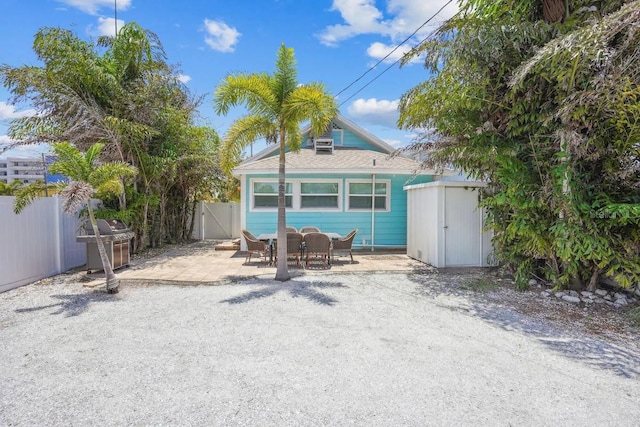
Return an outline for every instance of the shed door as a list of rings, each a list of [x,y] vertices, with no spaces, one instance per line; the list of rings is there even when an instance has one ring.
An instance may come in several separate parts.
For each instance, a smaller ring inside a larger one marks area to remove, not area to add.
[[[478,210],[477,192],[458,187],[445,187],[445,210],[444,214],[445,224],[445,266],[481,266],[481,216]]]

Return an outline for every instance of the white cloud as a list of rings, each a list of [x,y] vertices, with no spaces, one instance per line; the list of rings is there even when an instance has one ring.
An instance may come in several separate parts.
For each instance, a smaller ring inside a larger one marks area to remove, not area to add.
[[[45,144],[20,145],[5,151],[2,150],[15,142],[6,135],[0,135],[0,158],[15,157],[24,157],[29,158],[40,157],[42,153],[47,153],[51,151],[50,145]]]
[[[128,9],[131,5],[132,0],[117,0],[114,5],[114,0],[57,0],[60,2],[79,9],[84,12],[94,15],[96,15],[100,9],[105,8],[113,11],[115,4],[118,10],[124,10]]]
[[[338,42],[355,36],[359,34],[365,34],[383,32],[385,26],[379,22],[383,17],[382,12],[376,8],[374,0],[334,0],[330,10],[339,12],[344,20],[345,24],[338,24],[327,27],[323,32],[319,34],[320,41],[324,44],[330,46],[336,46]]]
[[[330,10],[339,12],[344,22],[326,27],[321,33],[317,35],[321,43],[330,46],[336,46],[342,41],[364,34],[377,34],[387,38],[395,45],[402,41],[420,27],[424,22],[435,14],[441,8],[444,1],[436,3],[423,0],[388,0],[385,13],[376,7],[374,0],[334,0]],[[445,8],[427,25],[416,34],[416,40],[410,45],[414,45],[445,20],[457,13],[457,2],[454,1]]]
[[[98,23],[96,27],[90,26],[88,30],[89,34],[96,36],[108,36],[115,37],[115,22],[114,18],[104,17],[98,17]],[[117,22],[118,31],[125,25],[125,21],[118,19]]]
[[[385,142],[395,148],[398,148],[402,146],[406,145],[406,142],[401,141],[396,139],[383,139]]]
[[[176,77],[178,80],[184,84],[188,83],[191,79],[192,78],[188,75],[186,75],[179,73]]]
[[[367,123],[395,128],[399,114],[398,109],[399,100],[390,101],[386,100],[378,100],[374,97],[369,99],[358,99],[351,104],[348,108],[348,113],[355,119]]]
[[[221,52],[233,52],[235,44],[237,43],[241,33],[234,28],[230,27],[225,23],[221,21],[216,21],[205,19],[204,23],[207,34],[205,41],[208,46],[212,49]]]
[[[404,45],[400,47],[392,53],[391,53],[396,46],[392,45],[388,45],[378,42],[374,42],[376,43],[371,44],[367,50],[367,54],[372,58],[379,60],[390,54],[389,57],[384,60],[385,63],[392,63],[400,59],[406,53],[412,49],[408,46]]]
[[[7,103],[1,100],[0,105],[0,121],[5,120],[17,119],[18,118],[33,116],[37,114],[36,110],[32,109],[17,111],[15,110],[15,106]]]

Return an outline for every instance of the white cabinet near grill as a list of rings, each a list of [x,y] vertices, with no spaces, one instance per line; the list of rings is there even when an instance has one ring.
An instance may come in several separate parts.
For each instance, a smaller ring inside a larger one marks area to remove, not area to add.
[[[128,229],[125,223],[119,220],[110,220],[98,219],[98,227],[101,239],[103,243],[109,260],[114,270],[124,266],[129,266],[130,260],[130,240],[134,237],[134,233]],[[87,246],[87,263],[86,267],[88,272],[103,270],[103,267],[94,233],[90,224],[85,227],[86,235],[80,235],[75,239],[80,242],[85,242]]]

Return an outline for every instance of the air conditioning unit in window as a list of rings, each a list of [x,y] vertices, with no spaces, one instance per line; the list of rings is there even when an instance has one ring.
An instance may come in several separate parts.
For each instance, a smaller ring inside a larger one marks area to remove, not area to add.
[[[327,154],[333,154],[334,144],[333,138],[321,138],[323,137],[314,139],[314,147],[316,154],[326,153]]]

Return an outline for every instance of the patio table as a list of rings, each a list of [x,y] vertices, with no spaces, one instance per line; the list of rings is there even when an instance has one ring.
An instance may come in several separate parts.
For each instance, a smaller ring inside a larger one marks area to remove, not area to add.
[[[259,240],[267,242],[269,246],[270,254],[269,264],[273,265],[273,247],[274,247],[273,243],[277,241],[277,233],[262,233],[255,237]],[[339,233],[329,232],[321,232],[328,236],[332,240],[336,240],[342,237]],[[309,233],[300,233],[304,235]]]

